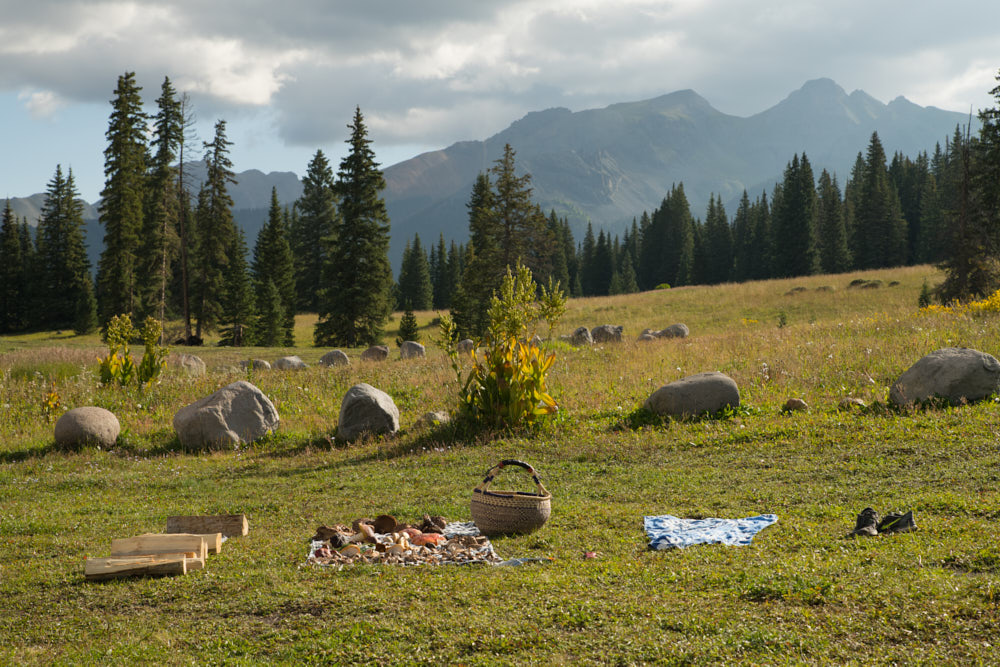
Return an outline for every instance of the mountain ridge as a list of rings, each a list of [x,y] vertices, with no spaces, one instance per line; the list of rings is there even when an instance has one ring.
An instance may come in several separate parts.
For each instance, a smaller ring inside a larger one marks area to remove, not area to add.
[[[550,210],[568,218],[575,235],[580,239],[588,222],[616,233],[645,211],[654,209],[672,185],[683,181],[693,214],[700,217],[711,194],[720,195],[728,210],[745,189],[753,196],[771,189],[794,154],[807,154],[817,174],[825,168],[844,182],[858,152],[865,152],[871,133],[877,131],[888,155],[898,152],[913,157],[949,137],[957,125],[968,122],[968,114],[920,106],[899,95],[886,105],[860,89],[848,93],[831,78],[812,79],[773,106],[744,118],[719,111],[693,89],[678,90],[652,98],[575,111],[560,106],[530,112],[486,139],[460,141],[383,168],[387,184],[384,195],[392,226],[391,259],[397,268],[404,244],[418,232],[430,244],[443,232],[446,239],[467,239],[467,202],[476,174],[489,170],[508,142],[516,150],[518,171],[532,174],[533,197],[546,213]],[[301,195],[301,181],[294,172],[269,172],[252,169],[237,174],[238,183],[231,189],[236,217],[246,233],[249,246],[266,217],[272,186],[285,206]],[[11,201],[17,215],[37,214],[44,194]],[[195,189],[201,180],[191,179]]]

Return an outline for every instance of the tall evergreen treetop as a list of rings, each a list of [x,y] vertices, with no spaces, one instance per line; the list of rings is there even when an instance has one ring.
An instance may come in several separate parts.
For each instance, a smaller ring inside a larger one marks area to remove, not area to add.
[[[252,272],[259,314],[263,316],[265,312],[270,316],[275,309],[275,295],[280,305],[277,325],[266,327],[268,331],[279,330],[281,334],[280,338],[267,341],[267,345],[285,345],[290,346],[294,344],[294,334],[296,291],[293,257],[287,236],[283,213],[277,195],[276,188],[272,188],[271,201],[268,219],[258,234],[254,250],[252,265]]]
[[[323,268],[328,258],[327,254],[333,246],[334,238],[338,224],[337,197],[335,191],[334,174],[326,157],[321,150],[317,150],[307,168],[306,174],[302,180],[303,188],[302,194],[295,207],[297,214],[290,228],[289,240],[296,263],[297,309],[313,312],[317,312],[320,291],[323,286]]]
[[[360,109],[356,108],[353,121],[350,126],[349,151],[340,164],[334,190],[339,199],[339,220],[335,235],[335,243],[325,264],[324,285],[320,300],[319,317],[314,334],[317,345],[343,345],[351,347],[379,342],[391,307],[392,274],[388,256],[390,223],[381,193],[386,183],[375,158]]]
[[[139,234],[142,227],[147,171],[147,115],[142,111],[141,88],[136,84],[134,72],[128,72],[118,78],[107,134],[108,145],[105,151],[105,186],[101,194],[100,219],[105,228],[104,249],[98,266],[98,297],[100,316],[103,323],[118,314],[134,314],[137,306],[137,278],[139,246]]]

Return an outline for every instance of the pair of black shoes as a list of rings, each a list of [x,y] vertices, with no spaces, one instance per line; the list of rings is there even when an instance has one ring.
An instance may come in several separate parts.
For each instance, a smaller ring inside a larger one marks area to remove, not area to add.
[[[851,536],[875,536],[881,533],[902,533],[914,531],[917,527],[913,518],[912,510],[905,513],[890,512],[880,519],[878,514],[874,509],[867,507],[858,515],[855,528],[851,533]]]

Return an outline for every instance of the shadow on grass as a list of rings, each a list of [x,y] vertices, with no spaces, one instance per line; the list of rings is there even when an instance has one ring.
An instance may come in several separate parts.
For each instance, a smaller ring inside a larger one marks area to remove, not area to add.
[[[40,447],[28,447],[23,449],[0,452],[0,463],[8,464],[11,463],[19,463],[34,458],[40,458],[46,456],[51,453],[62,453],[67,451],[66,449],[58,446],[53,442]]]

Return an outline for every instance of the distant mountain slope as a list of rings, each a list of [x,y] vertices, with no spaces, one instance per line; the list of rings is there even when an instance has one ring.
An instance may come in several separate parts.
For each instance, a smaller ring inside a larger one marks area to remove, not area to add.
[[[533,175],[534,197],[546,213],[551,209],[568,218],[579,240],[588,221],[617,232],[643,211],[655,209],[672,184],[683,181],[694,216],[703,216],[710,193],[720,194],[731,216],[735,201],[746,188],[753,197],[771,189],[794,154],[807,153],[817,175],[823,167],[835,173],[843,185],[858,152],[865,152],[872,131],[877,131],[889,156],[898,151],[913,157],[950,137],[957,125],[968,123],[969,115],[916,105],[901,97],[885,104],[858,90],[849,94],[829,78],[811,81],[768,110],[746,118],[723,114],[692,90],[683,90],[652,99],[575,112],[562,107],[529,113],[486,141],[463,141],[385,168],[385,197],[392,225],[391,260],[397,271],[404,244],[418,232],[428,246],[443,233],[447,239],[467,240],[468,228],[466,205],[476,174],[490,168],[508,142],[516,149],[518,169]],[[301,195],[302,185],[295,173],[250,170],[237,174],[238,184],[231,188],[237,222],[245,229],[250,248],[267,214],[272,186],[277,188],[281,205],[289,205]],[[16,214],[36,222],[43,199],[41,194],[11,201]],[[90,205],[85,214],[94,265],[102,232],[96,221],[97,209]],[[204,164],[192,163],[192,186],[195,190],[204,177]]]
[[[466,238],[465,206],[476,174],[489,168],[508,142],[516,150],[519,169],[532,173],[535,199],[546,212],[551,209],[569,218],[578,238],[588,220],[596,225],[619,230],[644,210],[654,209],[673,183],[683,181],[694,215],[703,215],[710,193],[719,194],[728,205],[747,189],[754,197],[763,189],[770,189],[794,154],[806,152],[817,174],[823,167],[836,173],[843,184],[858,152],[864,152],[873,131],[877,131],[890,157],[896,150],[912,157],[949,137],[957,124],[968,123],[968,115],[913,104],[902,97],[885,104],[860,91],[849,94],[829,78],[810,81],[774,107],[746,119],[721,113],[693,91],[680,91],[653,99],[576,112],[561,108],[531,113],[485,141],[462,142],[386,168],[387,187],[386,199],[393,226],[396,253],[413,234]]]

